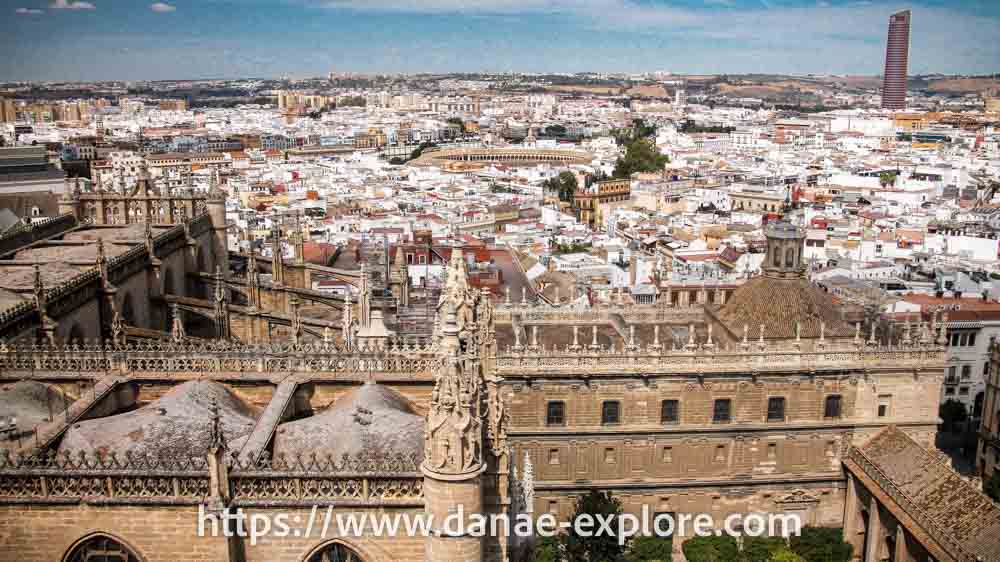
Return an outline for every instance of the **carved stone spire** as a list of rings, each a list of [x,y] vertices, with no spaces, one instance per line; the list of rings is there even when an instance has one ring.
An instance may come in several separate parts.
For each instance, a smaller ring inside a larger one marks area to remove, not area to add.
[[[450,307],[442,331],[441,349],[444,356],[444,365],[437,375],[431,399],[425,436],[425,459],[422,467],[425,474],[434,478],[463,476],[474,477],[484,471],[483,451],[484,439],[482,421],[483,417],[483,380],[477,361],[462,360],[455,312]]]

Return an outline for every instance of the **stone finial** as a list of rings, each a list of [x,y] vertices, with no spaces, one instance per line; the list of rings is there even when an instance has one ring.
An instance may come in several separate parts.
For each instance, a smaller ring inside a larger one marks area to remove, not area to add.
[[[578,340],[578,326],[574,324],[572,328],[573,334],[573,341],[572,345],[570,349],[573,350],[577,350],[580,348]]]
[[[795,326],[795,334],[796,342],[801,342],[801,323],[797,320],[796,319]]]
[[[862,343],[861,342],[861,323],[856,321],[855,325],[855,329],[854,342],[858,344]]]
[[[225,450],[227,446],[221,422],[221,419],[217,402],[214,397],[211,402],[210,410],[212,416],[212,420],[210,428],[210,450]]]
[[[327,345],[331,343],[332,339],[331,331],[329,326],[325,326],[323,332],[323,338],[322,340],[324,345]]]
[[[510,287],[509,285],[505,287],[505,305],[510,306],[511,304],[510,291]]]
[[[186,337],[185,331],[180,313],[180,309],[176,303],[171,303],[171,310],[172,319],[171,330],[171,338],[174,343],[182,342]]]
[[[554,286],[554,293],[553,304],[557,306],[560,304],[560,297],[559,293],[560,293],[558,285]]]
[[[598,347],[597,332],[597,326],[595,325],[593,326],[592,327],[592,339],[591,346],[589,346],[593,349],[597,349]]]
[[[531,347],[537,351],[538,345],[538,328],[537,324],[532,326],[531,335],[532,339],[531,340]]]
[[[527,305],[527,288],[523,286],[522,285],[522,290],[521,303],[522,307]]]
[[[948,315],[945,311],[941,316],[938,328],[936,340],[936,345],[942,346],[946,344],[947,340],[947,331]]]
[[[875,322],[876,321],[872,321],[870,328],[870,334],[868,342],[871,346],[876,344],[876,338],[877,326]]]
[[[762,345],[764,343],[765,333],[765,326],[762,322],[759,326],[759,341]]]
[[[820,326],[820,341],[823,342],[825,341],[825,321],[821,321]]]

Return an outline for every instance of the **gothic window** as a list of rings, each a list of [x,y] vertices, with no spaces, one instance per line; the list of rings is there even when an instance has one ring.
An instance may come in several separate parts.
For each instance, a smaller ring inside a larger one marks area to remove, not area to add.
[[[616,401],[605,401],[602,405],[602,425],[611,425],[620,423],[620,402]]]
[[[139,562],[138,556],[121,543],[112,538],[105,535],[95,535],[76,545],[66,558],[64,562]]]
[[[679,400],[663,400],[661,404],[661,423],[666,424],[677,423],[679,420]]]
[[[832,395],[826,397],[824,415],[825,418],[835,419],[841,417],[842,399],[841,395]]]
[[[364,562],[364,559],[356,552],[345,545],[338,543],[332,543],[322,547],[313,553],[307,560],[307,562]]]
[[[552,401],[547,403],[546,425],[565,425],[565,403],[561,401]]]
[[[785,397],[770,397],[768,401],[767,422],[779,422],[785,420]]]
[[[713,423],[729,423],[731,420],[731,399],[718,399],[714,401],[713,416]]]

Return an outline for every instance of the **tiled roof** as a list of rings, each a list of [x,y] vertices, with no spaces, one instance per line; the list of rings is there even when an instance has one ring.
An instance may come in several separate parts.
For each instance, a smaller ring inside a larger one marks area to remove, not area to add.
[[[937,455],[922,447],[904,432],[892,425],[875,436],[858,450],[879,469],[905,497],[910,505],[900,505],[918,521],[927,525],[926,531],[943,545],[958,544],[968,553],[985,561],[1000,561],[1000,507],[965,480]],[[952,553],[959,561],[967,558],[956,552]]]
[[[738,288],[715,315],[734,334],[743,334],[744,325],[749,326],[750,334],[757,335],[760,324],[764,325],[764,339],[790,339],[796,336],[795,323],[799,321],[802,338],[820,338],[821,323],[825,321],[825,338],[852,337],[853,331],[843,319],[834,301],[830,295],[804,278],[786,279],[758,276]]]

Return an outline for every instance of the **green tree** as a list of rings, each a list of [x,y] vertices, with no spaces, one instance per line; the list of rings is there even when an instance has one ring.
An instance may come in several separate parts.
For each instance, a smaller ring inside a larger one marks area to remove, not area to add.
[[[623,514],[620,502],[609,493],[594,490],[578,499],[574,515],[570,520],[576,522],[580,516],[587,515],[593,517],[594,523],[590,530],[591,536],[577,536],[575,528],[570,528],[567,533],[561,535],[562,549],[566,559],[573,562],[615,562],[621,558],[626,550],[629,541],[626,540],[624,545],[620,544],[617,536],[597,532],[599,527],[596,521],[599,515],[603,521],[608,517],[612,518],[611,529],[616,529],[618,525],[617,518]]]
[[[545,134],[549,136],[561,137],[565,135],[567,131],[566,127],[562,125],[558,124],[554,124],[549,126],[544,129]]]
[[[897,173],[893,171],[889,171],[880,173],[880,185],[884,188],[891,185],[895,184],[897,177]]]
[[[984,493],[996,502],[1000,502],[1000,471],[994,471],[992,476],[984,482]]]
[[[464,121],[460,118],[456,117],[450,117],[445,121],[450,125],[456,126],[463,133],[467,132]]]
[[[532,548],[528,555],[524,557],[524,562],[562,562],[562,557],[560,551],[560,543],[557,537],[541,537],[538,541]]]
[[[624,156],[617,159],[613,174],[614,178],[622,179],[631,177],[635,172],[662,172],[665,165],[669,162],[669,158],[661,153],[651,141],[640,137],[626,144],[626,151]]]
[[[843,528],[819,527],[811,527],[807,526],[802,528],[801,534],[790,538],[789,545],[791,550],[809,562],[848,562],[851,558],[853,551],[852,545],[843,541]]]
[[[578,183],[574,174],[568,171],[564,171],[557,176],[544,181],[542,186],[545,190],[557,193],[560,201],[564,201],[568,202],[572,201],[573,195],[578,187]]]
[[[719,536],[694,537],[684,542],[682,548],[685,556],[689,562],[731,562],[739,560],[740,553],[738,545],[734,537],[726,534]]]
[[[672,537],[645,536],[635,538],[630,549],[626,556],[626,562],[672,562],[672,552],[673,544]]]
[[[953,399],[948,399],[939,406],[939,416],[942,420],[946,430],[955,431],[957,430],[958,425],[966,421],[968,417],[968,413],[964,404]]]
[[[746,537],[743,541],[741,557],[741,562],[767,562],[775,552],[787,548],[787,544],[784,538],[778,537]]]
[[[794,552],[791,551],[786,548],[775,551],[765,562],[810,562],[805,559]]]

